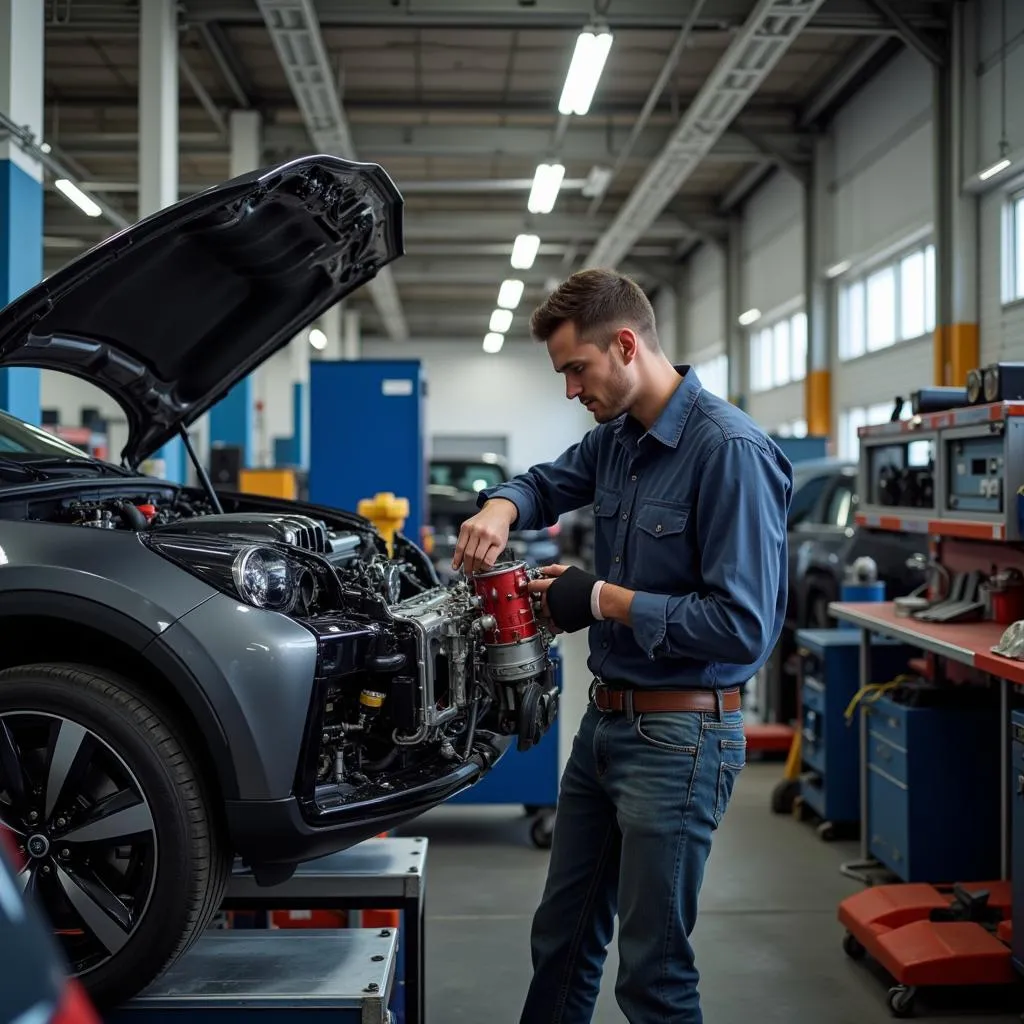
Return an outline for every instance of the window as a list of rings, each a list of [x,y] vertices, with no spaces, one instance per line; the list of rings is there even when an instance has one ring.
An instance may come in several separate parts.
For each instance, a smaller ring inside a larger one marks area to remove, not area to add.
[[[1024,192],[1013,197],[1009,206],[1006,224],[1007,228],[1004,245],[1005,257],[1005,272],[1004,302],[1011,302],[1024,299]]]
[[[790,528],[805,521],[815,521],[812,517],[831,479],[830,475],[819,475],[800,481],[796,481],[791,503],[788,522]]]
[[[890,347],[898,342],[921,337],[935,329],[935,250],[932,244],[904,253],[893,261],[845,284],[840,289],[838,300],[838,319],[839,358],[845,361]]]
[[[705,389],[720,398],[727,399],[729,390],[728,373],[728,357],[724,353],[692,366]]]
[[[824,518],[826,525],[844,528],[852,523],[854,508],[854,490],[851,482],[844,478],[837,484],[829,498]]]
[[[798,419],[778,425],[775,431],[776,436],[783,438],[802,438],[807,436],[807,425],[806,420]]]
[[[775,320],[759,327],[750,333],[749,346],[750,359],[749,376],[750,391],[761,392],[802,380],[805,376],[807,349],[807,325],[806,314],[802,311]]]

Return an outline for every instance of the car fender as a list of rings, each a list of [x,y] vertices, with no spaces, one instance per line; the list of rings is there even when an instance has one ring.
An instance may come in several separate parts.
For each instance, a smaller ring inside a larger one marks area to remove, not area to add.
[[[159,641],[159,634],[146,615],[138,617],[133,613],[139,609],[139,596],[134,594],[134,607],[129,609],[69,591],[44,587],[44,582],[52,585],[59,581],[52,578],[55,571],[61,585],[70,587],[78,583],[75,572],[36,570],[17,572],[15,567],[12,574],[18,577],[23,587],[11,586],[14,581],[7,569],[0,574],[0,579],[6,586],[0,590],[0,620],[18,616],[30,616],[54,620],[54,629],[59,629],[61,623],[70,623],[90,629],[127,645],[151,666],[157,676],[167,680],[180,700],[186,706],[217,772],[221,788],[227,799],[238,792],[238,783],[225,732],[199,681],[174,651]],[[106,598],[124,598],[123,588],[106,580],[93,579],[88,585],[94,594],[102,593]]]

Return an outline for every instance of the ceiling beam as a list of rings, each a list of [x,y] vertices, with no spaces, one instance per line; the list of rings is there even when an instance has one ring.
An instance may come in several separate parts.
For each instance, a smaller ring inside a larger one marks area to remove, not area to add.
[[[864,74],[883,54],[900,48],[898,42],[886,37],[871,37],[857,44],[836,68],[830,77],[813,95],[800,112],[798,122],[799,129],[806,129],[823,121],[850,90],[854,88]]]
[[[320,152],[335,154],[351,160],[359,160],[347,123],[335,79],[336,72],[330,63],[322,39],[316,11],[311,0],[255,0],[294,95],[310,139]],[[367,286],[390,337],[396,341],[404,341],[409,335],[391,266],[382,266]]]
[[[754,94],[825,0],[758,0],[749,17],[709,75],[694,102],[688,109],[665,145],[620,209],[614,222],[593,247],[586,260],[586,266],[616,266],[702,162],[740,112],[748,99]]]

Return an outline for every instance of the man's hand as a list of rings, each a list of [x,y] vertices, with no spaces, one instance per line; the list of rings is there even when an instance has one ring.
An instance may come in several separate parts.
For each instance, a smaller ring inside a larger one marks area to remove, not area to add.
[[[544,578],[533,579],[528,582],[527,589],[535,603],[535,611],[538,617],[550,632],[559,633],[564,631],[552,620],[547,603],[547,592],[558,576],[565,572],[567,566],[556,564],[540,567],[540,572],[544,574]]]
[[[493,498],[485,503],[480,512],[468,519],[462,524],[452,562],[452,569],[457,570],[462,566],[467,575],[492,566],[507,545],[510,526],[518,517],[518,510],[514,503],[504,498]]]
[[[591,602],[593,590],[598,581],[597,577],[577,568],[558,587],[565,593],[559,593],[557,604],[563,606],[570,626],[555,623],[549,604],[549,593],[556,582],[571,567],[556,564],[540,568],[545,578],[532,579],[528,584],[528,591],[540,599],[540,615],[554,632],[562,632],[569,628],[573,631],[582,628],[596,620]],[[631,607],[635,592],[620,586],[601,581],[597,602],[597,618],[613,620],[631,626]]]

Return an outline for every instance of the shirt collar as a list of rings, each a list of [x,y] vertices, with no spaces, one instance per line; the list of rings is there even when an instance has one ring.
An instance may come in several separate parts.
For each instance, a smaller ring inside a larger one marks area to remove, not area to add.
[[[687,364],[675,365],[676,370],[682,375],[683,379],[670,398],[667,404],[649,430],[645,431],[639,422],[627,413],[616,428],[616,433],[623,438],[627,437],[637,443],[645,436],[650,435],[669,448],[677,448],[686,422],[699,394],[702,389],[702,385],[693,367]]]

